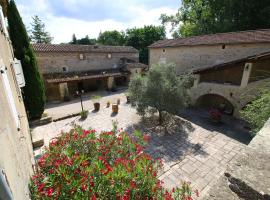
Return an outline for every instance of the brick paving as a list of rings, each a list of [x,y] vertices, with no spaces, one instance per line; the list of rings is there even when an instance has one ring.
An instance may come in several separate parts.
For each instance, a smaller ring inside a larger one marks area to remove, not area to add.
[[[227,166],[246,146],[244,143],[240,142],[232,137],[233,133],[237,135],[237,131],[229,130],[230,136],[225,135],[229,125],[223,124],[221,128],[216,129],[214,125],[202,126],[202,124],[187,121],[181,131],[172,134],[162,135],[157,134],[150,129],[139,126],[141,122],[141,118],[136,114],[136,110],[125,103],[123,94],[119,94],[121,101],[119,112],[116,116],[111,116],[111,108],[105,108],[105,104],[101,106],[101,110],[97,113],[90,112],[88,118],[84,121],[80,121],[79,117],[72,118],[42,126],[33,129],[34,134],[42,134],[45,141],[45,145],[48,145],[50,139],[57,136],[62,130],[65,131],[71,129],[73,122],[86,128],[92,127],[98,131],[111,129],[113,120],[118,122],[118,127],[123,128],[130,132],[135,129],[143,129],[143,131],[151,135],[151,139],[146,151],[154,157],[161,158],[164,162],[164,169],[160,174],[159,178],[164,181],[166,187],[171,188],[180,185],[181,181],[190,181],[193,187],[200,191],[200,196],[203,197],[211,187],[216,183],[218,178],[224,173]],[[62,112],[64,110],[69,111],[65,106],[60,106],[53,108],[56,113],[58,108]],[[38,149],[36,153],[41,152]],[[117,95],[112,97],[117,98]]]

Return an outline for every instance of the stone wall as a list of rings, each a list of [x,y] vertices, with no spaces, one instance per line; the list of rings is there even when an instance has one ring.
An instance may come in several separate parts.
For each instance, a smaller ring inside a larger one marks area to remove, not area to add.
[[[217,183],[214,187],[210,189],[209,193],[204,197],[204,200],[238,200],[242,199],[247,200],[270,200],[270,119],[261,130],[250,143],[243,152],[240,152],[237,159],[233,160],[227,169],[224,175],[219,179]]]
[[[6,67],[5,74],[7,74],[8,79],[11,89],[11,96],[14,100],[15,108],[17,112],[20,125],[19,130],[15,121],[15,116],[12,111],[11,102],[6,91],[6,87],[4,83],[4,76],[2,72],[0,75],[0,117],[1,121],[0,126],[0,170],[3,170],[12,193],[14,200],[22,200],[29,199],[29,194],[28,187],[29,179],[33,171],[31,166],[34,162],[33,156],[32,145],[28,123],[28,122],[21,94],[14,76],[14,72],[11,66],[11,61],[13,58],[10,41],[0,32],[0,65]]]
[[[269,51],[270,47],[270,43],[259,43],[255,44],[234,44],[226,45],[224,50],[221,45],[211,45],[189,46],[172,47],[158,48],[149,48],[149,60],[150,66],[161,62],[172,63],[176,64],[178,74],[182,73],[183,71],[190,70],[207,67],[218,64],[238,59],[245,57],[254,55],[260,53]]]
[[[95,70],[110,69],[118,67],[121,58],[126,57],[130,59],[134,60],[138,62],[139,61],[139,57],[138,53],[110,53],[111,57],[108,56],[109,53],[83,53],[83,59],[80,59],[80,53],[60,53],[56,52],[42,53],[36,52],[39,68],[42,74],[51,73],[64,73],[64,67],[66,70],[66,72],[75,72]]]

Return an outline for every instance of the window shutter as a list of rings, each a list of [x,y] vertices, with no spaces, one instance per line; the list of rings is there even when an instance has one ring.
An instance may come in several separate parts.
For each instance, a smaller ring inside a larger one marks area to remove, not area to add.
[[[4,33],[6,37],[9,37],[6,24],[5,18],[3,12],[1,5],[0,7],[0,29],[3,30]]]
[[[3,80],[5,91],[7,98],[9,106],[13,116],[15,122],[18,130],[19,128],[20,130],[20,124],[19,115],[17,111],[16,106],[14,99],[9,81],[7,74],[7,70],[6,67],[2,66],[0,67],[1,75]]]
[[[16,79],[19,87],[21,88],[25,86],[25,80],[22,68],[21,62],[19,60],[15,59],[12,63],[13,68],[15,73]]]

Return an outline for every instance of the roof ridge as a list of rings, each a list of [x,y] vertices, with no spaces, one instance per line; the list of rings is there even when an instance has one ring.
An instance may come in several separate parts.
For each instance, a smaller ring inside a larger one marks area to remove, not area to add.
[[[174,40],[181,39],[185,39],[197,37],[209,36],[218,35],[232,34],[239,33],[246,33],[251,32],[266,31],[270,31],[270,29],[255,29],[253,30],[247,30],[241,31],[237,31],[233,32],[235,31],[225,32],[215,33],[207,34],[192,36],[181,38],[171,39]]]
[[[258,29],[254,30],[248,30],[232,32],[227,32],[207,34],[188,37],[184,37],[173,39],[160,40],[150,45],[149,47],[164,47],[183,46],[198,45],[209,44],[220,44],[225,43],[223,44],[238,43],[269,42],[270,42],[270,29]]]

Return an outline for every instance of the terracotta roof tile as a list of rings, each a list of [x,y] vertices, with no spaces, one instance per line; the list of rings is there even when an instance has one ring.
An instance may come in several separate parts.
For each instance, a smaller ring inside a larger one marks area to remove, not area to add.
[[[126,52],[133,53],[138,53],[138,50],[130,46],[113,46],[93,45],[81,45],[61,44],[42,44],[38,43],[40,44],[32,44],[33,48],[35,52],[80,52],[85,52],[83,53],[90,52],[97,52],[116,53],[122,53]]]
[[[222,33],[206,35],[197,36],[185,38],[172,39],[162,40],[156,42],[149,46],[149,48],[159,48],[166,47],[187,46],[203,45],[224,44],[245,43],[270,42],[270,29],[265,29],[261,30],[256,30],[246,31],[234,32]]]

